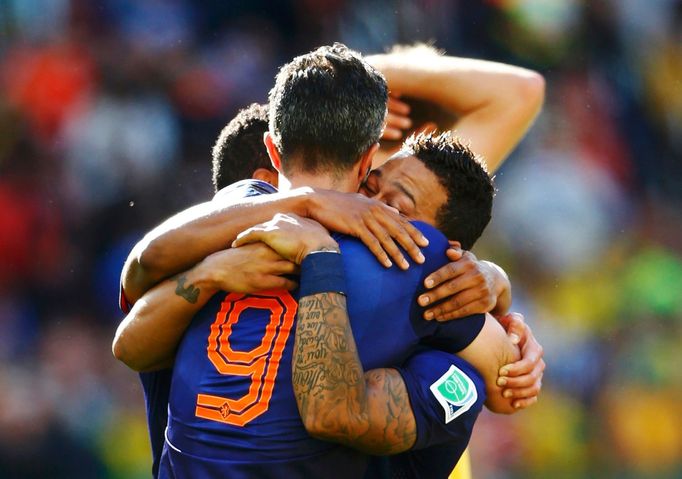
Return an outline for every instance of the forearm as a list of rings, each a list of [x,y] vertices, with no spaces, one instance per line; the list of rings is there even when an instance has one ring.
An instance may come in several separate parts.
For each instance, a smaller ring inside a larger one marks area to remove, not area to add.
[[[486,315],[485,325],[477,337],[468,347],[456,354],[468,362],[477,369],[484,379],[487,396],[486,405],[492,412],[509,414],[515,412],[511,399],[502,397],[502,388],[497,385],[497,381],[500,368],[519,359],[521,354],[518,346],[512,343],[502,327],[492,316]]]
[[[345,295],[339,293],[325,292],[304,297],[299,300],[293,363],[293,386],[300,413],[307,430],[314,436],[349,445],[367,431],[367,408],[365,382],[361,365],[347,315]]]
[[[502,316],[508,313],[512,303],[511,283],[506,272],[499,266],[489,261],[483,261],[493,272],[494,276],[494,290],[496,297],[496,302],[494,307],[489,313],[496,317]]]
[[[190,208],[170,218],[150,232],[134,247],[125,263],[122,275],[122,283],[128,302],[133,303],[155,284],[172,275],[189,268],[210,254],[228,247],[240,232],[251,226],[269,219],[275,214],[283,211],[292,212],[305,216],[307,212],[310,189],[297,189],[287,193],[267,195],[248,199],[228,205],[218,201],[207,202]]]
[[[538,73],[522,68],[494,62],[440,55],[427,51],[409,51],[370,56],[368,60],[384,74],[390,89],[404,95],[431,101],[456,114],[459,118],[455,126],[458,135],[470,142],[472,150],[481,155],[486,160],[490,173],[496,169],[525,133],[540,109],[544,98],[544,80]]]
[[[159,369],[172,364],[177,346],[195,314],[202,308],[216,291],[209,285],[204,269],[199,265],[193,269],[178,275],[172,279],[164,281],[147,292],[136,303],[117,329],[112,348],[114,356],[132,369],[138,371],[147,371]]]

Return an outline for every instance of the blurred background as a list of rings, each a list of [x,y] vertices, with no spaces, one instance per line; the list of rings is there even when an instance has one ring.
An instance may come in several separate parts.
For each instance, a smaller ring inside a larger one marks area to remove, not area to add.
[[[118,276],[126,254],[143,233],[173,212],[210,197],[210,149],[223,125],[245,104],[264,101],[278,67],[293,56],[337,40],[366,53],[379,52],[396,43],[432,40],[450,54],[503,61],[536,69],[547,77],[547,103],[533,130],[496,176],[498,191],[494,221],[475,252],[504,266],[514,283],[514,309],[523,312],[545,348],[548,368],[540,404],[511,418],[486,414],[476,427],[472,449],[475,479],[528,478],[682,478],[682,161],[682,2],[675,0],[403,0],[399,1],[345,0],[0,0],[0,391],[0,478],[133,478],[150,476],[150,458],[142,396],[136,375],[114,360],[109,345],[121,316],[117,308]]]

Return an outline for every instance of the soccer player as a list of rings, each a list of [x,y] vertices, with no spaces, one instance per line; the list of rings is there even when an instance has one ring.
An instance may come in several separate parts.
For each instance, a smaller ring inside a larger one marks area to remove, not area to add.
[[[249,171],[253,171],[253,177],[267,180],[271,183],[276,182],[276,177],[272,179],[272,172],[265,149],[258,150],[263,134],[267,129],[267,107],[254,104],[243,110],[223,129],[213,151],[213,180],[216,190],[222,190],[225,185],[247,175]],[[156,472],[163,442],[163,433],[166,423],[166,408],[170,374],[169,369],[151,372],[141,373],[147,401],[149,426],[154,460],[153,472]],[[231,189],[248,186],[256,192],[267,193],[272,191],[266,186],[257,182],[245,183],[235,184]],[[251,257],[242,264],[252,267],[258,264],[259,257]],[[488,293],[483,291],[478,296],[494,304],[495,300],[487,297]],[[236,281],[224,288],[241,290],[242,286],[235,285]],[[461,262],[465,265],[472,265],[470,257],[464,257]],[[269,287],[267,283],[256,284],[256,289]],[[235,281],[239,274],[235,271],[231,275]],[[498,277],[498,282],[505,283],[504,277]],[[185,327],[177,334],[176,343]],[[476,268],[484,268],[487,266],[476,264]],[[242,267],[238,271],[243,274],[246,268]],[[171,328],[159,328],[167,332]],[[146,335],[150,337],[156,332],[151,330],[152,335]],[[501,300],[499,306],[503,308]],[[503,284],[503,289],[507,286]]]
[[[347,320],[345,302],[336,292],[345,290],[341,257],[333,254],[328,260],[337,265],[328,265],[303,267],[293,369],[293,383],[300,412],[307,430],[316,437],[345,444],[367,452],[391,454],[431,444],[430,448],[391,458],[391,473],[401,477],[446,477],[466,446],[476,417],[487,394],[479,370],[488,376],[488,406],[496,412],[510,412],[511,405],[503,399],[495,383],[498,364],[486,371],[491,364],[487,358],[499,338],[499,327],[492,321],[466,349],[459,353],[471,361],[477,370],[466,362],[447,354],[433,351],[419,353],[408,360],[404,368],[375,370],[363,375]],[[456,222],[436,219],[454,217],[444,204],[434,207],[433,197],[439,198],[446,187],[449,207],[463,203],[462,208],[472,208],[471,203],[485,203],[487,176],[468,149],[446,134],[436,137],[420,135],[407,141],[402,155],[397,155],[377,171],[376,194],[395,195],[413,215],[432,223],[441,223],[469,247],[482,230],[474,224],[467,230]],[[279,217],[263,225],[252,228],[237,238],[236,246],[262,240],[288,259],[298,263],[312,251],[338,250],[338,246],[322,227],[311,228],[285,217]],[[331,289],[322,296],[303,293],[319,290],[327,277],[331,274]],[[461,386],[461,398],[447,392],[454,385]],[[289,226],[289,234],[282,238],[281,230]],[[326,255],[312,255],[314,263]],[[302,227],[300,232],[291,227],[292,223]]]
[[[228,415],[229,417],[230,412],[228,409],[227,411],[224,411],[220,414]],[[169,427],[169,434],[171,434],[172,429],[172,425],[170,426]],[[355,175],[356,176],[355,181],[356,181],[360,178]],[[178,370],[176,366],[176,374]],[[184,287],[184,285],[182,289],[186,289]],[[199,292],[197,290],[197,296]],[[194,295],[193,291],[191,294]],[[181,348],[181,353],[182,351],[182,346]],[[351,177],[352,179],[352,175],[351,173]],[[210,407],[207,409],[211,409]],[[366,157],[369,158],[369,156]],[[190,342],[192,341],[187,341]],[[204,354],[205,356],[205,351]],[[271,146],[272,148],[272,145]],[[184,345],[184,342],[183,343]],[[260,402],[260,399],[259,400]]]

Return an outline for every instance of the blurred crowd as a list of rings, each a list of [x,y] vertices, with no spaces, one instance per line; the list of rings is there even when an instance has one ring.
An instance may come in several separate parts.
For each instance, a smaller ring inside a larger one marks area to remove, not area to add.
[[[514,285],[514,310],[522,311],[545,347],[547,368],[540,404],[513,417],[482,416],[475,431],[472,450],[475,479],[522,478],[670,478],[682,476],[682,347],[682,53],[682,3],[678,0],[281,0],[4,0],[0,6],[0,382],[0,478],[148,478],[150,458],[142,397],[136,375],[112,359],[109,345],[122,314],[117,310],[119,272],[126,254],[144,232],[175,211],[211,197],[210,149],[223,125],[245,104],[264,101],[278,67],[295,55],[337,40],[365,53],[380,52],[394,44],[432,41],[450,54],[502,61],[537,69],[547,77],[547,104],[530,134],[495,177],[498,190],[493,221],[474,253],[504,266]]]

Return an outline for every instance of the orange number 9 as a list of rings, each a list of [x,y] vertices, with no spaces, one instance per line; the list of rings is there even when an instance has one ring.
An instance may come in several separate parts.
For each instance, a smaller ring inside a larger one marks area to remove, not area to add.
[[[280,361],[296,315],[297,303],[287,291],[271,291],[247,296],[235,293],[228,294],[222,303],[221,308],[211,326],[207,350],[209,360],[220,374],[251,377],[251,383],[248,391],[243,397],[236,399],[198,393],[195,415],[202,418],[238,426],[243,426],[267,411],[271,399]],[[270,319],[260,344],[249,351],[234,351],[229,343],[233,327],[239,320],[242,312],[251,308],[266,310],[270,312]]]

